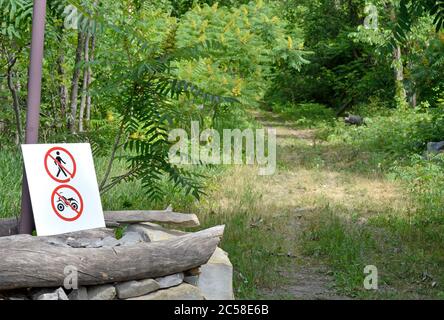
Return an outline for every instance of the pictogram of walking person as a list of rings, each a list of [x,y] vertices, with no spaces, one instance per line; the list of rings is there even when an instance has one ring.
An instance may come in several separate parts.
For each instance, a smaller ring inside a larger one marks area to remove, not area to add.
[[[63,173],[66,178],[67,176],[67,174],[64,169],[62,165],[60,164],[66,164],[66,162],[61,158],[60,153],[58,150],[56,153],[57,155],[54,162],[57,167],[58,167],[58,171],[56,177],[59,177],[60,173]]]

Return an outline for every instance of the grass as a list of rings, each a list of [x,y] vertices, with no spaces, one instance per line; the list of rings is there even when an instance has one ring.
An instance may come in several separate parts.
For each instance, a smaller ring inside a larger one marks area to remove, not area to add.
[[[12,150],[8,149],[0,150],[0,177],[1,181],[0,186],[0,218],[17,216],[20,211],[21,183],[22,183],[22,159],[17,149]]]
[[[443,298],[443,292],[439,285],[444,280],[442,273],[444,253],[440,245],[442,241],[442,232],[425,227],[414,226],[399,218],[388,218],[376,217],[365,224],[355,223],[340,218],[331,210],[327,210],[317,216],[312,218],[304,235],[304,254],[317,257],[329,265],[333,272],[337,289],[342,293],[352,297],[377,299],[386,298],[415,298],[424,299]],[[366,265],[374,265],[378,267],[379,281],[379,291],[368,291],[363,288],[363,270]]]

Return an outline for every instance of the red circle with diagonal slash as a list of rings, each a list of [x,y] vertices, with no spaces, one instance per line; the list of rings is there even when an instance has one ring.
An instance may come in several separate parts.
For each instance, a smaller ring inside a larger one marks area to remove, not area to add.
[[[51,204],[54,211],[59,218],[65,221],[70,222],[77,220],[81,215],[83,211],[83,200],[79,192],[73,187],[69,185],[61,185],[56,188],[53,192],[51,198]],[[80,201],[78,201],[80,205],[78,210],[77,210],[71,205],[69,201],[63,201],[65,205],[75,212],[76,214],[77,215],[71,218],[64,217],[57,209],[55,205],[55,197],[58,196],[61,200],[62,196],[59,192],[59,190],[63,188],[64,188],[72,190],[77,196],[79,200]]]
[[[54,180],[60,183],[64,183],[68,182],[72,179],[73,179],[76,173],[76,162],[74,158],[70,152],[64,148],[60,147],[54,147],[47,151],[45,155],[44,162],[45,169],[48,175]],[[50,158],[54,161],[58,162],[58,165],[71,176],[66,179],[60,179],[54,176],[50,171],[48,167],[48,158]],[[67,154],[70,158],[73,164],[73,168],[72,173],[68,170],[59,162],[50,153],[56,150],[58,150],[63,152]]]

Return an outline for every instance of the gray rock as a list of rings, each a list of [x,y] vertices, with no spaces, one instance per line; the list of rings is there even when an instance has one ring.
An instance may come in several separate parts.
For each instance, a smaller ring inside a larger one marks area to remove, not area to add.
[[[427,145],[427,151],[430,153],[443,153],[444,151],[444,141],[439,141],[441,142],[429,142]]]
[[[159,278],[154,279],[158,282],[158,283],[161,289],[167,288],[171,287],[176,286],[182,283],[184,278],[184,274],[183,273],[179,273]]]
[[[130,281],[117,284],[116,287],[117,295],[119,299],[123,299],[141,296],[159,290],[160,286],[156,280],[152,279],[147,279],[139,281]]]
[[[53,245],[53,246],[66,247],[70,247],[70,245],[66,243],[67,242],[62,239],[56,238],[51,238],[47,237],[49,238],[43,240],[47,242],[47,243]]]
[[[192,275],[188,276],[185,276],[184,278],[184,282],[185,282],[192,285],[197,286],[198,286],[199,280],[199,275]]]
[[[137,232],[126,232],[121,239],[117,239],[113,236],[109,236],[102,239],[92,239],[88,241],[82,239],[78,239],[69,244],[73,247],[76,245],[79,247],[91,248],[106,247],[124,246],[133,245],[142,242],[148,242],[149,238],[145,235]]]
[[[205,299],[200,289],[196,287],[189,284],[184,283],[178,286],[166,289],[157,291],[143,296],[127,299],[128,300],[203,300]]]
[[[208,263],[200,267],[201,275],[200,273],[198,286],[207,300],[233,300],[234,298],[232,282],[233,280],[233,266],[228,258],[228,254],[220,248],[217,248],[208,262]]]
[[[116,238],[109,236],[111,237],[107,237],[102,240],[101,241],[101,246],[104,247],[113,247],[119,245],[119,240],[116,239]]]
[[[87,292],[89,301],[90,300],[113,300],[116,296],[116,290],[114,286],[109,284],[104,284],[106,285],[93,286],[88,288]]]
[[[69,300],[88,300],[88,296],[87,289],[86,287],[79,287],[78,289],[74,289],[68,296]]]
[[[152,223],[146,223],[134,224],[127,227],[127,232],[137,232],[140,234],[142,234],[152,242],[166,240],[179,236],[186,234],[185,232],[174,230],[170,230],[166,229],[159,225]]]
[[[355,115],[348,115],[348,116],[344,118],[345,123],[352,125],[355,125],[360,126],[360,125],[364,124],[364,120],[361,116]]]
[[[149,238],[145,234],[137,232],[127,231],[124,235],[119,241],[119,244],[122,246],[132,245],[143,242],[149,242]]]
[[[100,247],[95,245],[99,241],[106,237],[114,235],[114,230],[107,228],[100,228],[98,229],[86,230],[68,233],[52,236],[47,236],[41,237],[40,236],[41,240],[56,246],[67,247],[83,248],[88,247]]]
[[[58,288],[58,289],[54,291],[50,291],[46,289],[39,291],[33,295],[33,300],[69,300],[66,294],[62,288]]]
[[[67,243],[70,247],[77,248],[98,248],[102,247],[102,240],[98,238],[79,238],[77,239],[73,238],[69,238],[67,239]]]

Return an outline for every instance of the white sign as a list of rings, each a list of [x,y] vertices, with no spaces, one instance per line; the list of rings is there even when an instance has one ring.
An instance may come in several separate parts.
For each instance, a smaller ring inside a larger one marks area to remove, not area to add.
[[[33,213],[37,231],[37,235],[42,236],[53,235],[89,229],[105,227],[105,223],[90,145],[85,143],[78,144],[22,144],[22,149],[26,172],[31,198]]]

